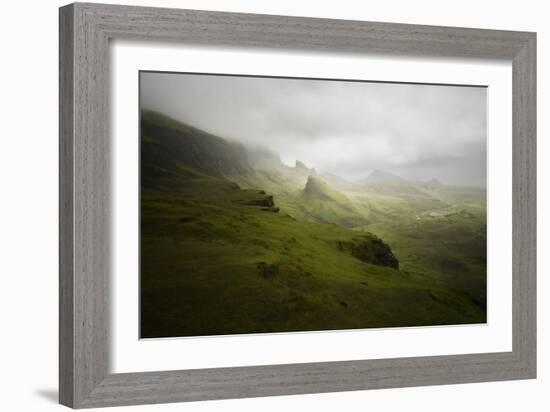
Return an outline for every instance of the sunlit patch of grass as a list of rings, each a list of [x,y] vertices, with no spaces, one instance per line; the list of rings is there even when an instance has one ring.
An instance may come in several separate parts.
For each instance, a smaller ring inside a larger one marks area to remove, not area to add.
[[[392,246],[402,266],[400,270],[367,263],[338,247],[339,242],[354,242],[359,233],[336,225],[297,220],[283,213],[265,213],[260,207],[242,204],[266,195],[256,190],[241,190],[220,179],[203,178],[198,182],[183,186],[180,192],[144,190],[142,194],[141,236],[142,336],[149,337],[319,330],[398,326],[471,323],[485,321],[485,311],[479,304],[481,297],[476,294],[477,304],[473,304],[471,296],[447,282],[438,270],[460,260],[460,254],[454,256],[435,244],[419,244],[410,231],[419,230],[416,226],[400,228],[403,235],[397,237],[390,226],[374,231]],[[422,238],[441,235],[442,227],[422,227]],[[452,224],[447,228],[455,234],[463,233]],[[438,250],[439,260],[435,259],[431,249]],[[467,261],[460,268],[470,267]]]

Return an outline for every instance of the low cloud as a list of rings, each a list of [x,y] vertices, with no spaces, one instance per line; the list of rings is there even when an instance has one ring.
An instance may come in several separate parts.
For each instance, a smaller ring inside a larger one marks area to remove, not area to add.
[[[421,180],[436,178],[446,183],[480,186],[485,186],[486,174],[486,88],[382,83],[332,81],[157,73],[141,73],[141,107],[155,110],[215,134],[250,145],[266,147],[279,154],[285,163],[293,164],[295,160],[300,160],[322,172],[333,173],[351,180],[364,178],[374,169],[380,169]]]

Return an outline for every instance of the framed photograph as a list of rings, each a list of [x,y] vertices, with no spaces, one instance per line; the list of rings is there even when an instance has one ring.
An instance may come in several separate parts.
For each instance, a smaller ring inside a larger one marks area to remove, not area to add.
[[[535,33],[76,3],[60,8],[60,403],[76,408],[282,395],[536,378],[536,37]]]

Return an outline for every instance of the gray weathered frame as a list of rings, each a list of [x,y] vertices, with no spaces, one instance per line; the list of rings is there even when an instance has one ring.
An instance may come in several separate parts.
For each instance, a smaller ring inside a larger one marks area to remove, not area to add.
[[[60,8],[60,370],[59,397],[62,404],[75,408],[296,394],[442,384],[536,378],[536,37],[535,33],[262,15],[77,3]],[[137,39],[311,50],[324,50],[506,59],[513,63],[513,346],[512,352],[262,366],[116,374],[109,374],[108,325],[107,318],[108,296],[108,183],[109,169],[108,118],[109,40],[114,38]]]

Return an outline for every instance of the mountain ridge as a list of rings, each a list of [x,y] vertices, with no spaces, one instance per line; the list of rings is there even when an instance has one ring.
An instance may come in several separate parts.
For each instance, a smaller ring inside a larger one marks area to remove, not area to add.
[[[187,124],[153,111],[143,111],[141,115],[141,155],[142,163],[145,167],[145,179],[153,178],[163,171],[171,173],[177,172],[183,166],[192,167],[195,171],[205,174],[218,177],[224,177],[235,174],[246,175],[252,173],[252,169],[247,160],[245,146],[239,143],[231,142],[220,137],[203,131]]]

